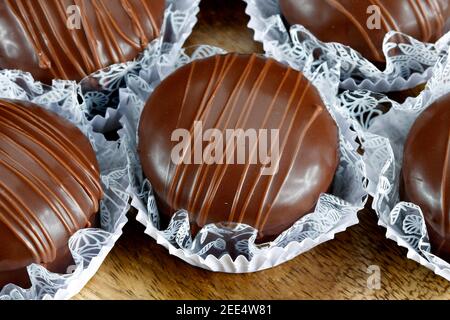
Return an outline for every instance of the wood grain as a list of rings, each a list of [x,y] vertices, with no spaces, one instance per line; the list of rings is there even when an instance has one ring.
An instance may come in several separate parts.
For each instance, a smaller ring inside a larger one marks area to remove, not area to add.
[[[273,269],[252,274],[232,275],[208,272],[191,266],[169,255],[167,251],[143,233],[143,227],[136,222],[130,213],[130,223],[125,227],[124,234],[95,276],[75,299],[450,299],[450,283],[427,269],[406,258],[406,251],[385,238],[385,230],[378,226],[374,213],[367,209],[360,213],[361,223],[340,234],[336,238],[285,264]],[[199,23],[186,45],[207,44],[220,46],[230,51],[249,52],[261,52],[261,46],[252,41],[252,33],[246,26],[248,19],[244,13],[244,6],[241,0],[203,0]],[[381,287],[378,291],[368,289],[368,266],[377,265],[381,271]]]

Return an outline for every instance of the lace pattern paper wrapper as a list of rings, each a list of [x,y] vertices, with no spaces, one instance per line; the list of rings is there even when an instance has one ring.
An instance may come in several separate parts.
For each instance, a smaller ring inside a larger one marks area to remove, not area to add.
[[[124,87],[125,83],[125,78],[138,74],[139,70],[148,65],[154,63],[151,59],[156,59],[165,52],[172,50],[179,50],[191,33],[197,21],[196,17],[199,11],[199,6],[200,0],[166,0],[166,9],[160,37],[152,41],[140,56],[136,60],[125,63],[114,65],[98,71],[84,79],[80,83],[83,96],[86,102],[89,117],[93,120],[92,122],[95,130],[98,131],[108,132],[117,129],[117,125],[122,114],[122,109],[117,108],[119,99],[118,94],[120,88]]]
[[[124,145],[121,140],[114,142],[106,141],[103,135],[94,133],[90,123],[86,120],[82,105],[78,103],[79,89],[75,82],[65,81],[54,81],[52,88],[35,81],[29,74],[18,71],[1,70],[0,75],[0,98],[5,98],[29,101],[38,104],[75,124],[89,139],[96,153],[101,172],[101,182],[105,194],[100,206],[100,216],[101,228],[81,229],[70,238],[68,243],[75,265],[68,268],[69,274],[58,274],[50,272],[40,265],[35,264],[28,266],[28,272],[33,286],[28,289],[23,289],[17,286],[10,284],[0,289],[0,300],[17,300],[28,299],[32,300],[49,299],[68,299],[77,294],[94,275],[122,233],[122,229],[127,221],[126,214],[129,209],[129,194],[125,192],[129,185],[127,170],[127,159]]]
[[[321,91],[328,108],[340,127],[340,142],[341,160],[335,179],[333,193],[321,195],[314,212],[297,221],[294,225],[283,233],[273,242],[263,245],[255,245],[257,231],[248,225],[240,224],[213,224],[205,226],[193,239],[190,230],[187,211],[180,211],[175,214],[166,230],[159,230],[159,215],[150,182],[145,179],[136,151],[138,122],[145,102],[159,82],[177,68],[194,60],[224,53],[222,49],[205,46],[201,46],[191,50],[189,54],[185,51],[171,53],[161,57],[159,66],[141,71],[139,75],[127,78],[127,88],[120,91],[120,103],[123,109],[127,111],[122,119],[123,128],[118,134],[125,138],[129,147],[131,183],[134,187],[131,205],[138,209],[138,220],[146,226],[146,233],[154,238],[172,254],[191,264],[208,270],[234,273],[253,272],[273,267],[291,259],[332,238],[338,233],[353,225],[358,223],[357,212],[364,207],[367,197],[364,190],[365,176],[365,165],[356,151],[358,146],[355,141],[356,135],[349,127],[346,116],[336,111],[334,104],[340,105],[337,98],[339,66],[324,64],[314,68],[314,73],[306,74]],[[312,69],[312,58],[306,67]]]
[[[341,96],[342,106],[349,111],[355,120],[355,124],[362,138],[369,179],[368,191],[374,197],[373,206],[379,218],[379,224],[387,229],[387,237],[395,241],[401,246],[408,249],[408,258],[413,259],[436,273],[450,281],[450,264],[436,256],[432,254],[424,218],[420,207],[412,203],[401,202],[399,195],[400,174],[404,145],[410,129],[420,113],[441,97],[450,93],[450,50],[446,56],[442,57],[435,66],[432,77],[428,82],[425,90],[416,98],[409,98],[404,104],[399,104],[382,95],[366,91],[344,92]],[[388,112],[383,111],[382,108],[389,108]]]
[[[250,17],[249,27],[255,31],[255,40],[262,42],[266,53],[287,64],[301,71],[310,54],[318,50],[323,52],[322,58],[326,60],[330,59],[339,61],[341,65],[340,87],[349,90],[368,90],[376,92],[389,92],[410,89],[424,83],[430,78],[432,68],[450,45],[450,31],[434,44],[423,43],[409,36],[396,32],[387,33],[383,44],[383,51],[387,60],[386,69],[382,71],[354,50],[339,43],[324,43],[318,40],[314,35],[301,25],[294,25],[288,30],[283,21],[277,0],[244,0],[247,4],[246,12]],[[398,39],[402,39],[400,44]]]

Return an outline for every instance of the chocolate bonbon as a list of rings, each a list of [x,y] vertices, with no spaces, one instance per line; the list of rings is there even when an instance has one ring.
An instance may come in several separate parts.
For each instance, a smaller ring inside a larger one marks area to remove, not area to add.
[[[401,199],[419,205],[425,218],[432,252],[450,262],[450,95],[447,95],[434,103],[421,114],[414,124],[409,134],[405,147],[402,174]]]
[[[26,102],[11,100],[0,100],[0,259],[0,288],[7,284],[12,283],[26,287],[29,283],[26,267],[33,263],[40,264],[52,271],[64,273],[72,261],[68,246],[68,239],[78,230],[95,225],[98,217],[99,202],[103,195],[100,183],[100,176],[95,154],[88,139],[83,135],[81,131],[69,122],[39,106]]]
[[[92,73],[109,65],[134,59],[148,44],[159,35],[165,8],[165,0],[53,0],[49,1],[33,0],[5,0],[0,2],[0,69],[17,69],[29,72],[38,80],[48,83],[53,79],[79,80]]]
[[[423,42],[435,42],[448,30],[450,15],[450,2],[446,0],[321,0],[279,0],[280,7],[283,15],[290,25],[299,24],[304,26],[322,41],[327,42],[337,42],[351,47],[362,54],[366,58],[374,62],[383,63],[385,59],[382,49],[383,40],[388,31],[399,31],[411,36]]]
[[[164,218],[169,218],[177,211],[183,209],[188,212],[193,232],[210,223],[235,222],[248,224],[259,230],[258,236],[260,240],[273,238],[288,228],[301,217],[313,211],[321,193],[329,191],[339,162],[338,128],[323,102],[318,91],[303,74],[273,60],[256,55],[226,54],[195,61],[178,69],[157,87],[144,108],[139,127],[139,154],[144,171],[154,190],[159,211]],[[227,137],[245,133],[249,135],[242,145]],[[255,155],[264,150],[271,156],[255,159]],[[238,161],[238,148],[244,149],[244,161]],[[178,149],[183,133],[187,136],[181,149]],[[210,149],[213,140],[215,148],[213,153]],[[250,143],[252,134],[258,138]],[[260,143],[266,141],[267,145],[262,148]],[[174,159],[173,155],[180,155],[180,159]],[[229,151],[235,151],[229,158]]]

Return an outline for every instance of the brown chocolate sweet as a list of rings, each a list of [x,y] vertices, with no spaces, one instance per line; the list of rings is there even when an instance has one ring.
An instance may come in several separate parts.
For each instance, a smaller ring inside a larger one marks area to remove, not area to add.
[[[325,106],[317,90],[303,74],[271,59],[256,55],[226,54],[195,61],[178,69],[157,87],[144,108],[139,127],[139,153],[144,172],[152,184],[160,213],[166,218],[170,218],[177,210],[187,209],[194,232],[210,223],[235,222],[247,224],[259,230],[259,240],[266,240],[278,235],[303,216],[313,211],[321,193],[329,191],[339,162],[338,137],[337,126]],[[263,150],[267,150],[266,157],[260,155]]]
[[[80,229],[91,226],[96,220],[103,192],[100,183],[100,176],[95,154],[89,141],[78,128],[60,117],[36,105],[26,102],[10,100],[0,100],[0,248],[0,290],[5,284],[12,283],[25,287],[30,285],[26,267],[33,263],[41,264],[53,272],[65,272],[72,261],[68,246],[68,239]]]
[[[159,35],[165,8],[165,0],[2,0],[0,4],[0,60],[0,69],[17,69],[32,73],[36,80],[48,83],[53,79],[79,80],[92,73],[109,65],[134,59],[146,46],[150,42]]]
[[[450,0],[279,0],[282,13],[290,25],[299,24],[304,26],[324,42],[337,42],[351,47],[373,62],[384,63],[385,59],[382,49],[383,40],[387,32],[392,31],[402,32],[424,42],[434,42],[448,30],[450,15]],[[378,13],[380,19],[375,19]],[[376,22],[380,22],[379,27]]]
[[[420,207],[424,215],[430,240],[432,252],[450,262],[450,94],[436,101],[422,113],[414,124],[410,132],[405,146],[402,173],[402,185],[401,196],[402,200],[414,203]]]

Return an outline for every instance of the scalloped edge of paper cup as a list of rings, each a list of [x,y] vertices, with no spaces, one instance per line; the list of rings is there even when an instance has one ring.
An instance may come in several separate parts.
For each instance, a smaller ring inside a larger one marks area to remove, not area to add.
[[[50,272],[40,265],[34,264],[27,267],[33,287],[26,289],[10,284],[0,289],[0,300],[47,299],[54,299],[58,300],[69,299],[78,294],[87,283],[95,274],[116,242],[122,234],[122,230],[127,221],[126,215],[131,207],[129,203],[130,197],[126,190],[129,186],[127,167],[127,158],[123,144],[120,140],[113,142],[107,141],[102,135],[92,131],[92,126],[84,117],[83,109],[79,104],[78,99],[80,92],[75,82],[69,81],[54,81],[52,86],[47,86],[35,81],[30,74],[14,70],[0,70],[0,97],[5,98],[30,101],[56,113],[60,116],[68,120],[82,130],[89,139],[96,153],[101,172],[101,180],[105,196],[101,202],[99,212],[103,228],[96,228],[80,229],[69,239],[68,244],[74,260],[75,265],[68,267],[68,274],[59,274]]]
[[[302,26],[298,25],[291,26],[290,30],[287,30],[282,20],[277,0],[243,0],[247,5],[245,12],[251,18],[247,26],[254,31],[254,39],[262,43],[266,53],[296,69],[301,70],[306,56],[313,50],[320,49],[326,52],[333,59],[342,60],[341,80],[340,87],[347,90],[370,90],[376,92],[390,92],[411,89],[427,82],[430,77],[433,66],[439,58],[441,52],[450,46],[450,32],[444,35],[435,45],[421,42],[404,34],[390,31],[384,38],[383,49],[387,62],[386,70],[381,71],[358,52],[347,46],[336,43],[325,43],[320,41],[310,32]],[[410,62],[407,71],[403,63],[396,65],[393,57],[389,57],[387,53],[396,43],[389,41],[395,34],[410,42],[411,47],[416,46],[418,51],[412,52],[408,55]],[[357,80],[351,75],[358,69],[365,79]],[[308,49],[299,39],[299,33],[308,40]],[[424,57],[420,60],[426,60],[424,56],[429,56],[427,63],[419,63],[420,52]],[[420,64],[421,72],[416,71]],[[403,78],[404,73],[409,75]],[[352,67],[349,66],[352,61]],[[371,75],[369,78],[369,70]]]
[[[258,272],[278,266],[293,259],[319,245],[333,239],[336,234],[346,231],[350,227],[359,223],[357,216],[353,216],[345,223],[335,228],[332,233],[324,234],[315,239],[306,239],[302,242],[294,241],[290,242],[286,247],[276,247],[254,254],[249,261],[244,255],[239,255],[234,261],[230,255],[226,254],[219,258],[213,255],[208,255],[205,259],[197,254],[190,253],[183,249],[177,248],[166,239],[161,231],[154,227],[148,217],[146,210],[142,210],[142,204],[138,198],[132,197],[132,207],[139,208],[136,220],[146,227],[145,233],[157,241],[157,243],[167,249],[170,254],[184,261],[189,264],[209,271],[227,273],[247,273]]]
[[[407,258],[416,262],[423,266],[432,271],[437,275],[442,277],[449,281],[450,281],[450,268],[446,269],[440,267],[430,262],[422,256],[415,251],[407,242],[403,240],[399,234],[379,219],[378,225],[386,229],[386,238],[391,240],[397,243],[401,247],[407,249]]]
[[[361,82],[358,85],[353,78],[348,78],[342,81],[340,87],[345,90],[367,90],[377,92],[392,92],[405,90],[414,88],[418,86],[423,84],[431,77],[433,68],[429,67],[423,74],[414,73],[407,79],[401,78],[397,78],[391,82],[389,82],[383,79],[379,79],[378,81],[374,82],[369,79],[365,79]]]
[[[172,63],[171,71],[167,64],[161,70],[158,77],[148,77],[151,81],[147,83],[145,75],[138,79],[133,79],[133,83],[121,90],[121,100],[124,104],[125,113],[121,120],[122,128],[118,133],[125,138],[128,149],[131,187],[128,189],[132,197],[132,206],[138,210],[137,220],[146,227],[146,233],[168,249],[170,253],[195,266],[209,270],[232,273],[254,272],[278,265],[293,258],[317,245],[333,238],[336,233],[341,232],[358,223],[357,213],[365,206],[368,196],[362,185],[367,182],[365,171],[365,165],[357,151],[358,147],[356,132],[351,130],[351,125],[346,115],[340,112],[344,109],[339,108],[336,94],[338,90],[339,66],[328,63],[319,66],[313,65],[313,59],[310,59],[307,65],[310,71],[304,72],[315,85],[328,90],[321,90],[321,96],[340,129],[341,147],[341,156],[340,173],[346,182],[345,187],[341,184],[335,185],[335,193],[343,198],[323,193],[318,201],[315,212],[303,217],[271,243],[260,245],[254,243],[257,231],[249,226],[238,224],[232,229],[218,225],[207,225],[192,239],[186,212],[177,212],[166,230],[159,230],[159,217],[150,184],[145,180],[136,150],[137,142],[137,125],[146,100],[156,86],[169,74],[181,66],[194,60],[225,53],[222,49],[209,46],[198,46],[189,54],[184,50],[177,52],[169,52],[162,61]],[[233,242],[229,243],[225,240],[232,230]],[[230,255],[230,246],[235,253]],[[216,247],[210,255],[212,246]]]
[[[197,16],[200,10],[200,0],[167,0],[163,23],[160,36],[152,41],[140,56],[133,61],[109,66],[92,74],[79,82],[83,89],[86,82],[86,87],[87,93],[82,90],[86,103],[85,111],[92,119],[92,124],[96,132],[108,132],[116,130],[118,127],[119,120],[123,111],[119,105],[115,105],[115,97],[110,98],[123,86],[124,78],[131,74],[137,74],[142,67],[143,64],[147,66],[155,62],[147,60],[151,55],[155,60],[166,52],[172,50],[180,50],[192,31],[198,20]],[[96,91],[89,87],[89,81],[93,80],[102,83],[107,83],[103,89]],[[100,105],[96,103],[96,99],[102,99],[106,100],[105,105]],[[153,54],[158,51],[158,55]]]
[[[425,222],[421,209],[416,204],[399,201],[398,193],[400,160],[403,152],[403,145],[410,129],[420,113],[441,97],[450,94],[450,49],[446,55],[440,58],[433,71],[433,75],[420,95],[415,98],[409,98],[402,105],[380,94],[366,91],[345,92],[341,94],[341,105],[348,110],[354,120],[356,130],[362,139],[369,180],[367,191],[374,198],[372,206],[378,217],[378,224],[386,229],[386,237],[394,241],[400,246],[407,249],[407,257],[415,261],[450,281],[450,264],[432,253]],[[391,104],[390,110],[385,113],[376,109],[379,105],[385,103]],[[357,120],[364,119],[364,124]]]

